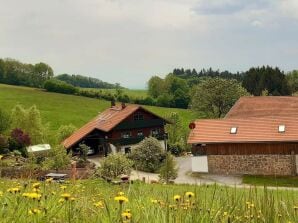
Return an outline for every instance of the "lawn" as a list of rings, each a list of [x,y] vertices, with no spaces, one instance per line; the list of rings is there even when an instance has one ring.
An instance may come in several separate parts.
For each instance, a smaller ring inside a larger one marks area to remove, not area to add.
[[[2,223],[14,222],[19,223],[55,222],[59,223],[70,222],[74,223],[85,222],[93,223],[98,222],[120,222],[125,223],[134,222],[159,223],[167,222],[172,223],[227,222],[262,222],[275,223],[280,222],[291,223],[298,222],[298,191],[287,191],[260,189],[238,189],[213,185],[209,186],[171,185],[145,184],[138,182],[122,185],[111,185],[100,180],[95,179],[82,181],[70,182],[63,185],[52,182],[44,182],[40,184],[28,181],[17,181],[3,180],[0,184],[0,217]]]
[[[279,187],[298,187],[298,177],[292,177],[284,176],[286,177],[280,176],[256,176],[247,175],[243,176],[243,183],[248,184],[259,186],[264,186],[264,185],[268,186]]]
[[[80,127],[102,111],[110,106],[110,101],[101,100],[78,96],[46,92],[40,89],[37,89],[25,87],[13,86],[0,84],[0,107],[9,112],[16,104],[21,104],[26,107],[36,105],[41,112],[42,118],[44,123],[50,123],[50,130],[56,130],[62,125],[71,123],[77,127]],[[177,112],[181,117],[185,126],[188,126],[188,123],[196,118],[195,114],[189,110],[185,109],[166,108],[149,106],[143,106],[162,116],[165,116],[171,112]]]

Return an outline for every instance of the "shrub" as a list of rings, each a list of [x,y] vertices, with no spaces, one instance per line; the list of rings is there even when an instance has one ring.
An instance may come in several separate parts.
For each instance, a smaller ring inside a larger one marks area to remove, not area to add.
[[[26,147],[30,145],[31,144],[31,140],[29,135],[25,133],[20,129],[17,128],[12,130],[9,140],[9,150],[12,151],[16,150],[20,152],[22,155],[23,156],[27,156],[27,152]]]
[[[68,125],[64,125],[59,128],[57,132],[57,139],[59,143],[61,142],[71,135],[76,129],[76,127],[74,125],[70,124]]]
[[[159,174],[160,172],[159,176],[160,180],[165,182],[168,183],[169,183],[170,180],[173,180],[177,178],[178,174],[178,170],[176,162],[174,159],[174,157],[169,153],[167,153],[166,158],[164,161],[164,162],[160,169]]]
[[[131,159],[133,159],[135,163],[135,167],[140,170],[150,172],[157,172],[160,168],[164,159],[165,159],[166,154],[164,150],[161,146],[158,140],[152,137],[148,137],[150,138],[146,138],[135,147],[130,156]]]
[[[115,153],[117,154],[111,154],[106,157],[106,159],[105,157],[101,163],[101,167],[98,168],[98,171],[99,175],[104,177],[111,178],[116,178],[120,176],[121,174],[125,174],[129,175],[132,169],[133,163],[133,162],[124,155],[119,153]]]
[[[5,154],[9,153],[9,149],[8,140],[5,136],[0,134],[0,154]]]
[[[81,143],[80,145],[79,143],[80,158],[81,160],[82,158],[82,161],[86,162],[87,160],[88,152],[90,149],[90,147],[85,144]]]
[[[10,124],[10,119],[9,115],[0,108],[0,133],[4,132],[5,131],[9,128]]]
[[[47,170],[48,169],[53,169],[57,171],[60,169],[62,169],[68,167],[71,161],[70,156],[71,158],[71,154],[67,154],[66,149],[61,145],[60,145],[51,149],[51,150],[48,157],[46,157],[45,161],[42,163],[43,169]]]
[[[44,84],[44,87],[47,91],[52,92],[62,93],[67,94],[75,94],[77,92],[77,88],[70,84],[66,83],[66,82],[55,79],[49,79],[51,80],[47,80]]]

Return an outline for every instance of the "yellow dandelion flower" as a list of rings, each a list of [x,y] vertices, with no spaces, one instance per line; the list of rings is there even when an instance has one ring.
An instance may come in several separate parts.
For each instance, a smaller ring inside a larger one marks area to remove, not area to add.
[[[114,199],[114,200],[119,202],[121,204],[124,202],[128,202],[128,198],[127,198],[124,196],[116,196]]]
[[[124,196],[124,192],[118,192],[118,196]]]
[[[64,190],[68,187],[64,185],[63,185],[59,187],[61,188],[60,189]]]
[[[69,200],[71,197],[72,196],[68,193],[64,193],[60,195],[62,196],[61,197],[65,200]]]
[[[0,197],[4,196],[3,195],[3,192],[1,190],[0,192]]]
[[[132,214],[128,212],[123,212],[121,215],[124,219],[129,220],[127,219],[131,219],[132,215]]]
[[[40,187],[40,183],[36,182],[38,183],[33,183],[32,186],[33,188],[38,189]]]
[[[158,203],[158,200],[154,199],[151,199],[151,203],[156,204]]]
[[[104,205],[102,201],[100,201],[95,203],[94,202],[94,206],[98,208],[104,208]]]
[[[185,193],[186,197],[191,198],[195,196],[196,195],[192,192],[186,192],[186,195]]]
[[[7,191],[10,193],[14,193],[15,194],[20,192],[20,188],[18,187],[12,187],[14,188],[9,188]]]
[[[31,209],[27,212],[31,215],[40,214],[41,212],[42,211],[36,208],[32,208],[34,209]]]
[[[179,195],[175,195],[174,198],[175,201],[178,202],[181,200],[181,196]]]
[[[58,201],[58,203],[63,203],[65,200],[62,198],[61,197]]]
[[[53,182],[53,178],[49,178],[44,181],[47,183],[52,183]]]

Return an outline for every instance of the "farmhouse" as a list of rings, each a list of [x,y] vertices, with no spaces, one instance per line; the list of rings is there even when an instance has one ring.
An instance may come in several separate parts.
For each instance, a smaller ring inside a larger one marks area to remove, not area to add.
[[[241,97],[223,119],[212,119],[198,120],[194,122],[193,127],[188,139],[188,143],[192,144],[192,151],[194,155],[192,162],[193,171],[221,174],[285,175],[293,175],[297,174],[298,163],[298,97]]]
[[[105,110],[92,120],[63,141],[63,144],[66,149],[71,150],[75,153],[78,152],[79,144],[83,143],[90,147],[91,149],[90,153],[94,154],[105,155],[112,152],[117,152],[128,153],[132,150],[134,146],[145,138],[151,136],[157,138],[164,149],[166,147],[165,142],[166,134],[164,128],[168,121],[157,115],[138,105],[126,105],[123,103],[119,106],[112,104],[111,107]]]

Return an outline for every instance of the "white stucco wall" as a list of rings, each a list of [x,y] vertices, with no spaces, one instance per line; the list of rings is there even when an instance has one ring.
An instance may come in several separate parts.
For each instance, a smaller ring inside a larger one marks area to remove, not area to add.
[[[208,161],[207,156],[193,156],[192,158],[191,156],[192,172],[208,173]]]

